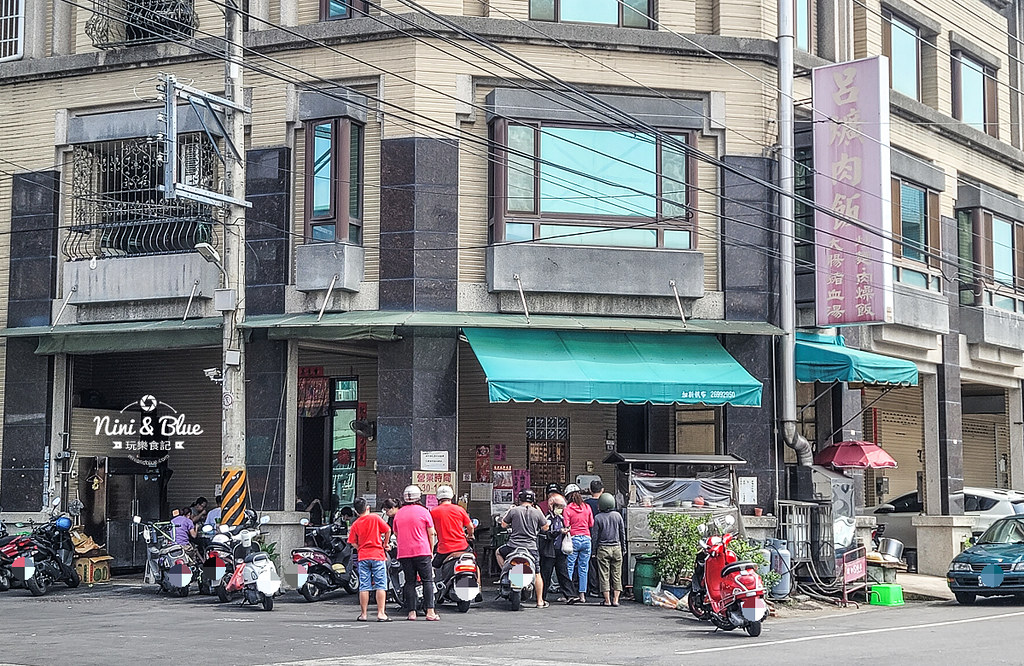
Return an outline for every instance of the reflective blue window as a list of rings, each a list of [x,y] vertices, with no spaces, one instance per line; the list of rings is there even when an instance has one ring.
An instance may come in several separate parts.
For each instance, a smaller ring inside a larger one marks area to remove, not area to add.
[[[618,25],[619,21],[619,5],[618,0],[561,0],[561,21],[567,22],[598,23]]]
[[[333,197],[332,166],[334,151],[333,123],[328,122],[314,126],[313,157],[313,189],[312,212],[314,218],[329,217],[332,212]]]
[[[810,52],[811,33],[810,18],[810,4],[811,0],[795,0],[795,48],[805,51]]]
[[[993,217],[992,226],[992,238],[993,276],[996,281],[1013,287],[1014,278],[1013,225],[1009,222]]]
[[[961,82],[959,100],[960,98],[960,120],[967,124],[984,131],[986,118],[985,107],[985,73],[983,65],[965,56],[961,56],[960,76]]]
[[[890,52],[892,77],[891,88],[915,99],[919,99],[919,91],[920,69],[918,31],[916,27],[893,15],[890,20]]]
[[[925,254],[927,221],[926,214],[926,193],[923,189],[906,184],[901,184],[900,191],[900,210],[902,237],[902,254],[905,258],[916,261],[924,262],[926,258]]]

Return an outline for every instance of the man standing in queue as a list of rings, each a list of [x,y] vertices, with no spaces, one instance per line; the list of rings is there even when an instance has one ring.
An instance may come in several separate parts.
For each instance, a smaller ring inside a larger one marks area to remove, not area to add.
[[[475,527],[469,515],[463,507],[457,504],[453,503],[454,491],[451,486],[443,485],[438,487],[436,494],[438,505],[429,511],[437,536],[436,554],[433,559],[433,568],[440,570],[447,559],[453,555],[471,551],[469,541],[473,539],[475,534]],[[477,586],[481,587],[479,567],[477,567]]]
[[[541,531],[547,531],[551,523],[536,506],[536,495],[531,489],[523,489],[518,496],[519,505],[508,510],[501,520],[502,528],[511,528],[511,533],[507,544],[498,548],[495,554],[499,569],[503,568],[506,559],[518,548],[526,549],[536,564],[535,581],[537,608],[545,608],[550,605],[544,598],[543,578],[540,574],[540,559],[538,545],[538,537]]]
[[[431,557],[436,540],[436,532],[429,511],[419,503],[422,495],[420,488],[410,484],[403,493],[403,506],[394,516],[392,529],[397,538],[397,555],[405,577],[404,590],[405,608],[408,620],[412,621],[416,619],[417,598],[416,591],[417,584],[422,584],[424,606],[426,610],[426,618],[429,622],[441,619],[435,610],[433,574]]]

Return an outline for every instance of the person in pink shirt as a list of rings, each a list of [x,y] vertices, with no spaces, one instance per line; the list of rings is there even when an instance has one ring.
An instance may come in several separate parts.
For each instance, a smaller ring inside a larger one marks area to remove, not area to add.
[[[568,503],[563,512],[563,522],[568,528],[574,550],[567,557],[568,574],[571,579],[578,565],[579,582],[579,603],[586,603],[587,584],[591,551],[591,529],[594,524],[594,516],[589,506],[584,502],[579,486],[570,483],[565,489],[565,495]],[[573,599],[568,602],[573,604]]]
[[[417,574],[422,585],[424,603],[427,621],[436,621],[440,619],[435,610],[433,576],[431,561],[436,538],[436,533],[430,512],[419,503],[422,495],[421,490],[416,485],[409,485],[403,493],[403,505],[394,516],[392,528],[397,539],[397,556],[403,570],[405,581],[403,590],[407,619],[413,622],[416,618],[417,594],[416,596]]]

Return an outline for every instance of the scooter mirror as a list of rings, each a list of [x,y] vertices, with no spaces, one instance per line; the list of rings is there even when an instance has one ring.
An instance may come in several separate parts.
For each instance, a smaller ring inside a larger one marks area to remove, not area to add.
[[[208,524],[204,524],[202,528],[202,532],[205,534],[210,534],[214,532],[214,529],[212,525]]]
[[[302,518],[299,522],[300,522],[300,525],[304,526],[308,525],[310,521],[306,518]]]
[[[137,515],[133,516],[133,521],[136,525],[137,524],[141,523],[141,516]]]
[[[730,515],[728,515],[724,517],[724,522],[727,526],[732,527],[735,523],[736,522],[734,516]]]
[[[148,526],[143,529],[143,536],[146,541],[150,541],[151,536],[151,532]]]
[[[698,532],[702,535],[706,535],[708,531],[707,525],[702,523],[702,524],[698,525]]]
[[[61,499],[58,497],[53,500],[52,505],[55,507],[59,506],[61,503]]]
[[[265,515],[260,518],[259,522],[262,526],[270,522],[270,517]]]
[[[479,526],[479,520],[475,518],[474,517],[471,521],[471,522],[474,527],[475,528]]]

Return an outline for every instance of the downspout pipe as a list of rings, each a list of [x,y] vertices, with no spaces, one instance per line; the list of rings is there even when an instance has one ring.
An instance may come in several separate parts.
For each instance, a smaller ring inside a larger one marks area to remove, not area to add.
[[[784,332],[779,339],[779,352],[776,357],[778,365],[776,374],[780,403],[781,432],[784,443],[796,452],[798,463],[802,466],[813,465],[813,454],[810,444],[797,430],[796,380],[795,373],[795,327],[796,313],[795,290],[795,173],[794,100],[794,4],[781,1],[778,5],[778,65],[779,87],[778,115],[779,139],[778,164],[780,187],[784,193],[779,199],[780,278],[779,283],[779,296],[780,326]]]

